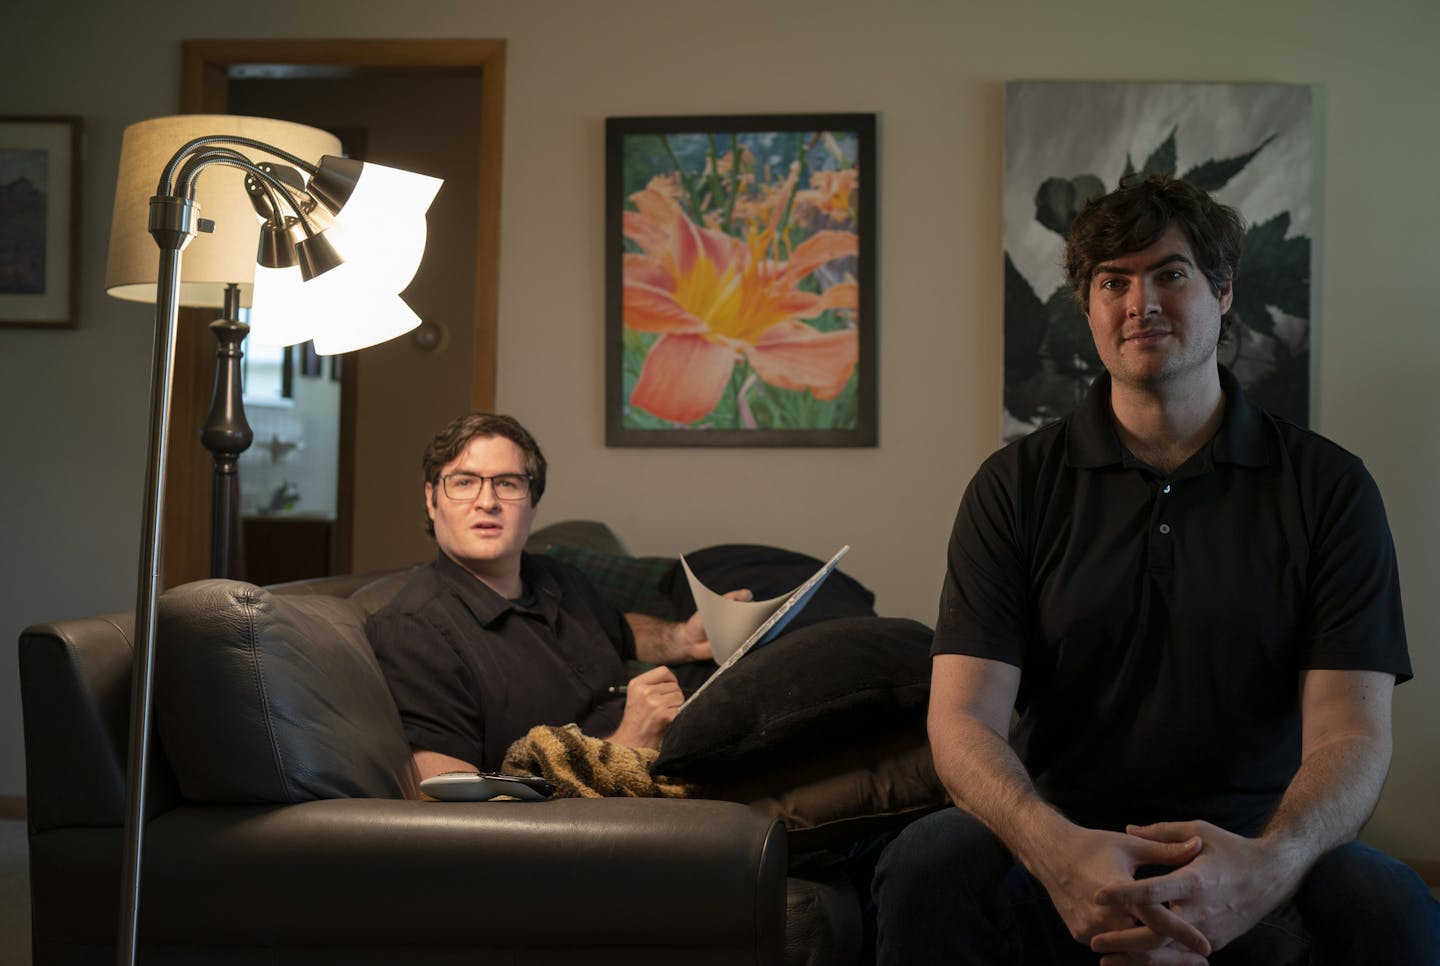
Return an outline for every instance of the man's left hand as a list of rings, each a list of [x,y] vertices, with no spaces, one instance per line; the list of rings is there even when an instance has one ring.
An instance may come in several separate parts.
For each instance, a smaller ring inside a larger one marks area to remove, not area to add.
[[[687,620],[679,622],[666,621],[638,613],[626,613],[625,617],[634,632],[637,659],[652,664],[677,664],[712,659],[713,651],[698,611]],[[750,601],[754,595],[747,588],[725,593],[725,597],[733,600]]]
[[[1138,914],[1143,907],[1159,907],[1162,916],[1178,916],[1198,928],[1210,942],[1212,950],[1218,950],[1254,926],[1293,891],[1295,870],[1263,840],[1242,837],[1206,822],[1195,821],[1126,827],[1129,834],[1155,842],[1182,842],[1198,836],[1203,844],[1200,854],[1187,865],[1155,877],[1103,885],[1094,899],[1100,905],[1121,905],[1132,909],[1142,924],[1133,928],[1094,936],[1091,949],[1102,954],[1102,966],[1126,964],[1163,964],[1176,951],[1163,941],[1164,922],[1148,923],[1149,916]]]
[[[700,617],[698,610],[689,619],[675,625],[675,641],[676,653],[680,655],[674,662],[706,660],[713,658],[713,649]],[[739,601],[749,601],[753,599],[753,593],[746,588],[725,593],[727,599]]]

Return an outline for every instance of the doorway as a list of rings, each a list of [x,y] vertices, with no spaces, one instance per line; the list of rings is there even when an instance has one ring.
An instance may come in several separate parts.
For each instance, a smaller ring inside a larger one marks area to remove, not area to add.
[[[443,217],[433,208],[425,271],[448,296],[421,295],[419,277],[406,294],[429,325],[421,337],[341,357],[334,371],[340,383],[337,490],[323,555],[324,568],[335,573],[384,569],[409,563],[433,553],[420,525],[418,469],[420,450],[429,434],[459,409],[490,410],[494,403],[500,177],[505,43],[498,40],[192,41],[183,46],[182,110],[187,113],[257,113],[333,129],[366,127],[369,106],[387,93],[472,139],[470,170],[448,177]],[[165,585],[208,576],[211,461],[192,432],[172,432],[167,486]],[[209,408],[215,353],[204,312],[185,312],[177,340],[172,426],[198,428]],[[372,160],[425,171],[427,165],[412,158],[380,156],[384,133],[360,131]],[[416,384],[444,389],[415,393]],[[445,414],[426,413],[426,400]]]

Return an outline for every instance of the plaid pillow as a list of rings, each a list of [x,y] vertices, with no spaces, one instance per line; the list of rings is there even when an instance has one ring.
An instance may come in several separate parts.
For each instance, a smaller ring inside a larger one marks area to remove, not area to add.
[[[584,573],[600,593],[623,612],[636,612],[667,620],[678,619],[668,594],[660,592],[660,583],[678,564],[678,558],[656,557],[636,557],[599,551],[581,547],[556,544],[545,547],[545,553],[572,565]]]

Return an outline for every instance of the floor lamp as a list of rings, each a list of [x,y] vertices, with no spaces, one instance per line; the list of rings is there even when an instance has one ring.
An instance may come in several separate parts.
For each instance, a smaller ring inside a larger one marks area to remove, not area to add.
[[[230,316],[250,295],[253,326],[271,339],[314,340],[321,354],[351,351],[399,336],[420,322],[400,297],[423,256],[426,212],[441,183],[438,179],[336,157],[339,142],[325,132],[284,121],[216,115],[188,115],[143,121],[126,129],[122,148],[106,284],[112,296],[156,303],[145,492],[136,615],[118,963],[133,966],[137,952],[158,595],[160,588],[166,450],[179,305],[222,305]],[[221,423],[241,414],[237,379],[228,371],[216,384]],[[239,352],[226,356],[233,331],[221,339],[220,362],[233,367]],[[199,234],[209,235],[196,244],[193,257],[183,257]],[[212,241],[226,252],[209,257]],[[227,491],[233,495],[233,460]]]
[[[216,226],[203,243],[187,250],[181,266],[179,305],[223,309],[210,328],[216,339],[216,373],[210,413],[203,427],[196,427],[213,463],[210,577],[231,577],[243,575],[242,541],[238,530],[239,496],[238,460],[253,440],[242,400],[241,347],[250,327],[240,320],[240,309],[252,307],[260,224],[245,188],[246,172],[236,167],[214,171],[196,185],[196,202],[203,217]],[[120,299],[155,303],[158,284],[157,248],[148,228],[149,204],[160,173],[175,151],[192,139],[221,133],[284,146],[292,153],[312,159],[341,153],[340,141],[334,135],[315,128],[276,119],[207,115],[183,115],[142,121],[126,130],[114,209],[106,277],[107,293]],[[254,151],[257,164],[279,163],[278,156]]]

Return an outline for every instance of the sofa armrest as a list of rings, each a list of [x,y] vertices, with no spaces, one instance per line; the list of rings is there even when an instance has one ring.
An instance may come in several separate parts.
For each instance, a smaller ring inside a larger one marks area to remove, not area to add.
[[[543,802],[448,803],[348,799],[279,806],[181,806],[147,826],[141,940],[148,945],[364,947],[372,949],[424,946],[538,950],[589,947],[604,951],[671,946],[677,961],[687,961],[687,951],[721,951],[735,962],[777,963],[782,959],[787,860],[783,826],[738,804],[713,801],[642,799],[574,799]],[[84,943],[114,937],[119,854],[96,839],[118,830],[64,829],[32,835],[37,946],[53,935]]]

